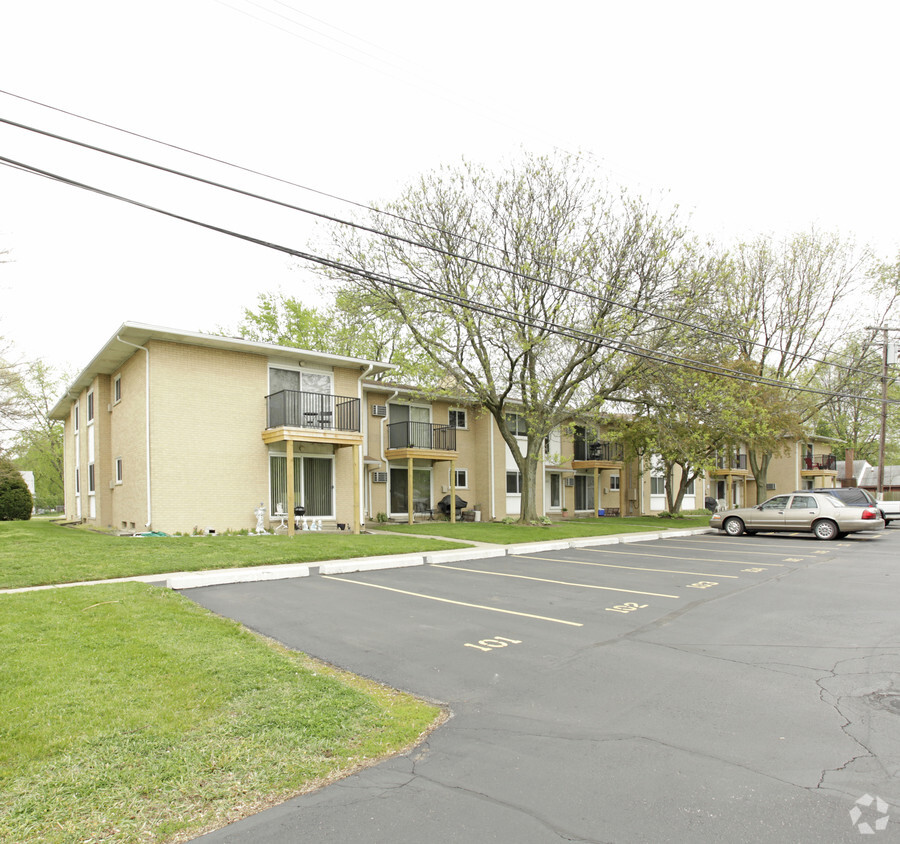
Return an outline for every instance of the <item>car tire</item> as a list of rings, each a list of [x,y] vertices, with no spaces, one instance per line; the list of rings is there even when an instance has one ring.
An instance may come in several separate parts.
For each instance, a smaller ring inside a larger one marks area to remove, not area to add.
[[[740,518],[734,517],[729,517],[724,522],[722,526],[725,533],[730,536],[735,537],[741,536],[744,532],[744,525]]]
[[[815,522],[813,526],[813,532],[817,539],[825,541],[834,540],[839,538],[840,532],[836,523],[828,519],[822,519]]]

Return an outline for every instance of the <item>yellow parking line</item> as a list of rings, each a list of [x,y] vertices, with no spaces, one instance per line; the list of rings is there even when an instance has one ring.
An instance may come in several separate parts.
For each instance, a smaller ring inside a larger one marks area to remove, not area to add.
[[[606,550],[606,548],[591,547],[587,548],[572,549],[593,553],[614,554],[633,556],[652,557],[670,559],[684,559],[673,555],[644,553],[639,552]],[[747,565],[747,561],[738,561],[722,559],[711,559],[707,562]],[[767,566],[777,566],[782,567],[781,564],[771,563],[766,563]],[[784,557],[785,553],[774,555]]]
[[[529,555],[508,555],[511,557],[532,559],[591,566],[604,567],[652,572],[681,574],[701,576],[714,576],[722,578],[738,579],[739,576],[703,572],[705,573],[679,570],[673,570],[659,569],[636,566],[627,566],[611,564],[605,564],[593,562],[579,561],[541,557]]]
[[[627,589],[577,583],[541,578],[502,572],[478,570],[447,565],[437,565],[432,568],[449,569],[481,574],[508,577],[575,587],[621,592],[648,596],[670,598],[676,599],[680,596]]]
[[[490,611],[573,626],[582,627],[582,623],[499,608],[453,600],[394,588],[347,578],[328,575],[322,575],[321,578],[343,582],[356,584],[421,598],[472,608]]]

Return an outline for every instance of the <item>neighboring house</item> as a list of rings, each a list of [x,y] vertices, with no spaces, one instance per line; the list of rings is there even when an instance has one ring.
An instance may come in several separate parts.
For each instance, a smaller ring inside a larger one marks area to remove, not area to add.
[[[24,471],[20,470],[20,474],[25,481],[34,502],[35,500],[36,491],[34,471]],[[37,509],[33,507],[33,513]]]
[[[875,495],[877,491],[878,483],[878,467],[870,465],[866,460],[852,460],[851,476],[847,477],[847,463],[843,461],[837,461],[838,478],[843,486],[856,486],[866,489]],[[885,465],[884,470],[883,489],[885,493],[900,493],[900,466]]]
[[[65,510],[67,518],[127,532],[208,533],[255,528],[261,504],[265,527],[292,531],[294,506],[303,507],[307,517],[358,531],[365,520],[380,516],[404,520],[433,515],[443,497],[456,495],[488,521],[521,513],[521,476],[491,414],[467,397],[423,400],[412,387],[386,383],[392,365],[245,340],[124,322],[71,385],[49,415],[65,423]],[[622,449],[602,428],[574,425],[550,433],[537,471],[536,512],[549,515],[648,514],[665,509],[664,480],[651,462],[642,472],[639,461],[625,461]],[[780,493],[808,485],[833,486],[837,473],[826,442],[797,443],[790,457],[773,459],[768,478]],[[700,509],[707,494],[738,504],[755,500],[755,485],[742,452],[722,457],[722,467],[696,483],[683,503],[684,509]],[[526,421],[511,406],[506,422],[525,445]]]

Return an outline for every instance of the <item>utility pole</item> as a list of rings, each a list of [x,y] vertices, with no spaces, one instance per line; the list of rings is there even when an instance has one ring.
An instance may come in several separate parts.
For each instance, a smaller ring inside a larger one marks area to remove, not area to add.
[[[888,331],[900,331],[900,329],[881,325],[883,326],[871,326],[866,329],[875,332],[882,331],[882,364],[881,387],[881,404],[882,402],[880,425],[879,456],[878,475],[876,498],[882,499],[884,492],[884,475],[887,409],[888,368],[889,358],[888,351],[889,347],[888,338]],[[890,363],[896,363],[893,359]]]

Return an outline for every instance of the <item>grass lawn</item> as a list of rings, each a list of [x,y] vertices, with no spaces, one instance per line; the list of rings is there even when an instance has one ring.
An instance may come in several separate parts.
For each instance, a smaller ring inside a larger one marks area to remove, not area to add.
[[[286,536],[149,537],[119,537],[57,525],[42,519],[0,523],[0,589],[181,571],[328,560],[463,547],[457,543],[406,536],[384,536],[305,532],[292,539]]]
[[[146,842],[183,841],[327,781],[415,743],[442,715],[439,709],[407,695],[349,676],[262,639],[234,622],[217,617],[175,593],[135,582],[0,596],[0,842]]]
[[[466,540],[505,544],[609,535],[622,533],[655,531],[703,527],[708,527],[709,519],[707,515],[670,519],[661,519],[657,517],[629,518],[590,518],[556,522],[548,526],[539,526],[496,523],[452,523],[443,521],[428,521],[411,526],[394,524],[378,525],[378,529],[401,533],[434,535],[462,541]]]

